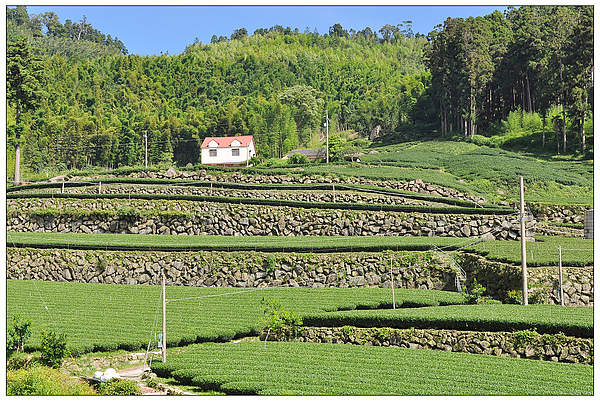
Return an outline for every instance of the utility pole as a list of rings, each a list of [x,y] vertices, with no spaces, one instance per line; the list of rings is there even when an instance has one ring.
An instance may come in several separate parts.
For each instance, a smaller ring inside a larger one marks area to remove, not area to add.
[[[148,156],[147,131],[144,131],[145,147],[145,168],[148,169]]]
[[[564,300],[563,285],[562,264],[562,253],[561,246],[558,246],[559,258],[559,292],[560,296],[561,306],[564,306]]]
[[[520,214],[521,248],[522,263],[523,289],[522,288],[523,296],[523,305],[528,305],[528,297],[527,290],[528,286],[527,279],[526,247],[526,236],[525,223],[524,190],[524,183],[522,175],[520,178]]]
[[[326,152],[326,162],[329,163],[329,125],[328,110],[326,110]]]
[[[163,319],[162,342],[162,363],[166,362],[166,301],[165,294],[166,296],[165,285],[165,275],[164,270],[163,268],[162,275],[162,290],[163,312]]]

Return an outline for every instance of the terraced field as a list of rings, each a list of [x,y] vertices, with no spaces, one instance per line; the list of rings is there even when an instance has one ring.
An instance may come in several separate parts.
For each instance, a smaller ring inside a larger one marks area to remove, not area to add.
[[[153,363],[153,370],[163,377],[174,377],[178,382],[205,390],[219,391],[225,394],[297,395],[593,395],[593,367],[570,364],[560,364],[520,359],[500,358],[492,356],[448,353],[436,351],[381,347],[368,347],[336,344],[248,342],[236,344],[208,344],[194,345],[171,357],[167,363]]]

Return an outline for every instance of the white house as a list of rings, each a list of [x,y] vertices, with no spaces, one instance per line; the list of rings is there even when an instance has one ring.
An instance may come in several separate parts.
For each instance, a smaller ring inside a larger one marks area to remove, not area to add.
[[[239,136],[235,137],[209,137],[205,138],[201,146],[201,163],[206,165],[241,166],[247,166],[250,159],[256,155],[256,153],[253,136]]]

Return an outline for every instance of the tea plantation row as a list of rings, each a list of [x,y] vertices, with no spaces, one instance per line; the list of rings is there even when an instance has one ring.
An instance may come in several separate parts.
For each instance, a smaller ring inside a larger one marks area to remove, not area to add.
[[[139,285],[141,286],[6,280],[7,320],[17,313],[33,322],[34,333],[28,346],[32,349],[39,347],[39,330],[54,329],[67,335],[69,348],[74,356],[94,351],[110,351],[118,349],[138,350],[147,348],[149,342],[156,343],[155,331],[160,331],[161,286]],[[198,342],[228,341],[234,338],[257,334],[264,327],[262,298],[277,299],[286,307],[307,318],[329,311],[334,315],[342,313],[333,311],[363,308],[389,308],[392,303],[392,289],[374,288],[272,288],[245,290],[226,288],[168,286],[167,291],[167,346],[172,347]],[[365,320],[376,327],[393,319],[410,327],[415,325],[409,316],[419,316],[422,324],[434,327],[449,313],[464,326],[475,328],[482,320],[502,331],[511,327],[516,329],[537,327],[541,334],[547,328],[555,331],[587,333],[593,325],[593,308],[565,308],[550,306],[491,305],[485,308],[468,305],[460,306],[464,301],[460,293],[407,289],[395,291],[395,299],[398,306],[432,306],[428,308],[365,311]],[[377,319],[384,312],[388,312],[388,321]],[[341,325],[350,324],[344,320]]]
[[[7,237],[7,246],[24,247],[85,249],[105,249],[171,251],[199,251],[203,250],[224,251],[294,252],[360,252],[393,250],[398,251],[423,251],[439,249],[447,252],[460,249],[469,252],[480,254],[489,260],[521,265],[521,249],[519,241],[480,241],[472,238],[434,237],[408,237],[388,236],[366,237],[324,237],[306,236],[300,237],[268,236],[174,236],[161,235],[105,234],[53,233],[36,233],[8,232]],[[536,242],[527,243],[527,263],[529,267],[540,266],[558,266],[559,257],[558,246],[562,247],[562,266],[592,266],[594,260],[593,247],[594,241],[577,238],[545,236],[535,236]]]
[[[151,369],[162,377],[172,377],[181,384],[195,386],[202,390],[218,391],[226,394],[293,395],[539,395],[593,395],[593,367],[588,366],[496,357],[492,356],[450,353],[436,351],[381,347],[371,347],[331,344],[268,342],[243,342],[236,344],[205,344],[191,346],[183,352],[170,356],[168,363],[154,362]]]

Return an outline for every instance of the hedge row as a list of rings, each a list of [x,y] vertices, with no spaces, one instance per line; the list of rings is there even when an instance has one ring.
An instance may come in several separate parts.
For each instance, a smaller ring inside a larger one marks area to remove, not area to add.
[[[566,335],[587,338],[593,338],[593,310],[584,308],[572,308],[566,313],[564,307],[544,305],[530,305],[528,306],[491,304],[493,305],[477,305],[436,307],[413,309],[383,310],[360,310],[329,312],[325,313],[319,312],[303,315],[304,326],[329,327],[354,326],[359,327],[385,327],[405,329],[411,328],[426,329],[469,330],[498,332],[499,331],[516,331],[534,328],[541,334],[555,334],[562,333]]]

